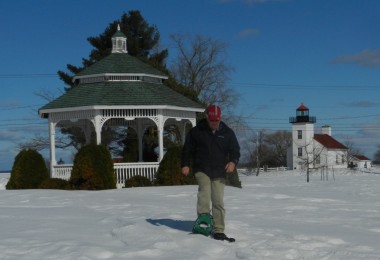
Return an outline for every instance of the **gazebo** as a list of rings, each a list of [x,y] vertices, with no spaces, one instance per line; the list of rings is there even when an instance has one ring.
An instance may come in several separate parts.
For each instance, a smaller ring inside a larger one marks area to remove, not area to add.
[[[56,158],[56,129],[74,127],[79,127],[84,133],[86,144],[91,143],[91,137],[95,136],[96,144],[102,144],[102,130],[106,127],[126,127],[134,129],[137,134],[139,154],[139,162],[127,163],[114,163],[114,169],[118,188],[122,187],[126,179],[139,174],[153,180],[155,174],[164,155],[164,146],[163,139],[164,127],[169,124],[178,126],[183,141],[187,124],[190,123],[193,127],[196,123],[196,113],[205,111],[203,106],[176,92],[162,83],[169,77],[163,73],[127,53],[127,38],[119,28],[112,38],[112,53],[76,75],[73,80],[75,86],[59,97],[39,109],[39,116],[48,119],[50,144],[50,177],[55,178],[69,179],[73,164],[58,164]],[[143,146],[143,132],[150,127],[157,128],[158,148],[158,159],[154,162],[144,162],[142,154]]]

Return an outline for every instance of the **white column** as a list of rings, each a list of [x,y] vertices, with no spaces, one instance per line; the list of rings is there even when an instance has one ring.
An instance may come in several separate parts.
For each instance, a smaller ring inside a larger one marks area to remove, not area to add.
[[[159,151],[158,162],[162,162],[160,161],[162,160],[164,155],[163,152],[164,143],[163,142],[163,138],[164,120],[162,114],[158,115],[158,123],[157,127],[158,131],[158,141]]]
[[[188,122],[184,121],[180,124],[181,129],[180,130],[182,144],[184,145],[186,138],[186,129],[187,123]]]
[[[55,129],[56,123],[49,119],[49,130],[50,148],[50,177],[54,177],[54,166],[58,165],[57,164],[55,154]]]
[[[87,119],[84,123],[84,127],[83,131],[85,136],[85,141],[86,145],[91,143],[91,132],[92,130],[90,122]]]
[[[143,149],[142,142],[143,134],[142,123],[143,119],[141,118],[137,119],[135,120],[137,120],[136,129],[138,141],[138,148],[139,158],[139,162],[142,162],[143,160]]]
[[[101,129],[102,127],[101,122],[101,118],[103,118],[99,115],[97,115],[96,117],[95,115],[94,122],[93,120],[96,134],[96,143],[97,145],[101,144]]]

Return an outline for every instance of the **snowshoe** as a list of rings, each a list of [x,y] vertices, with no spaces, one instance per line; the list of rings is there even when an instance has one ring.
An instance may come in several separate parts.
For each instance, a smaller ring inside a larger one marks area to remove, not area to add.
[[[207,213],[205,214],[200,214],[196,220],[193,227],[192,232],[195,234],[201,234],[205,236],[209,236],[213,231],[213,222],[212,215]]]

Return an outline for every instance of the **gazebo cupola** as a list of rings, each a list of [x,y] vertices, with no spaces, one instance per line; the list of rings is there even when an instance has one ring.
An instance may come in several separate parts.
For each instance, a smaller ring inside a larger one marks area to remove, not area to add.
[[[120,25],[118,25],[117,32],[113,35],[112,40],[112,53],[128,53],[127,48],[127,38],[120,30]]]

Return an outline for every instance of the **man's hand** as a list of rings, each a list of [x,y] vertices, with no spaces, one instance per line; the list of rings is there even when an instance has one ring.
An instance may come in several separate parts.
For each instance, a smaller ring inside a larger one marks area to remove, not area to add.
[[[183,175],[187,176],[189,174],[190,170],[188,166],[184,166],[186,167],[182,167],[181,170]]]
[[[228,173],[232,173],[234,171],[235,167],[235,163],[231,162],[229,162],[225,167],[226,172]]]

